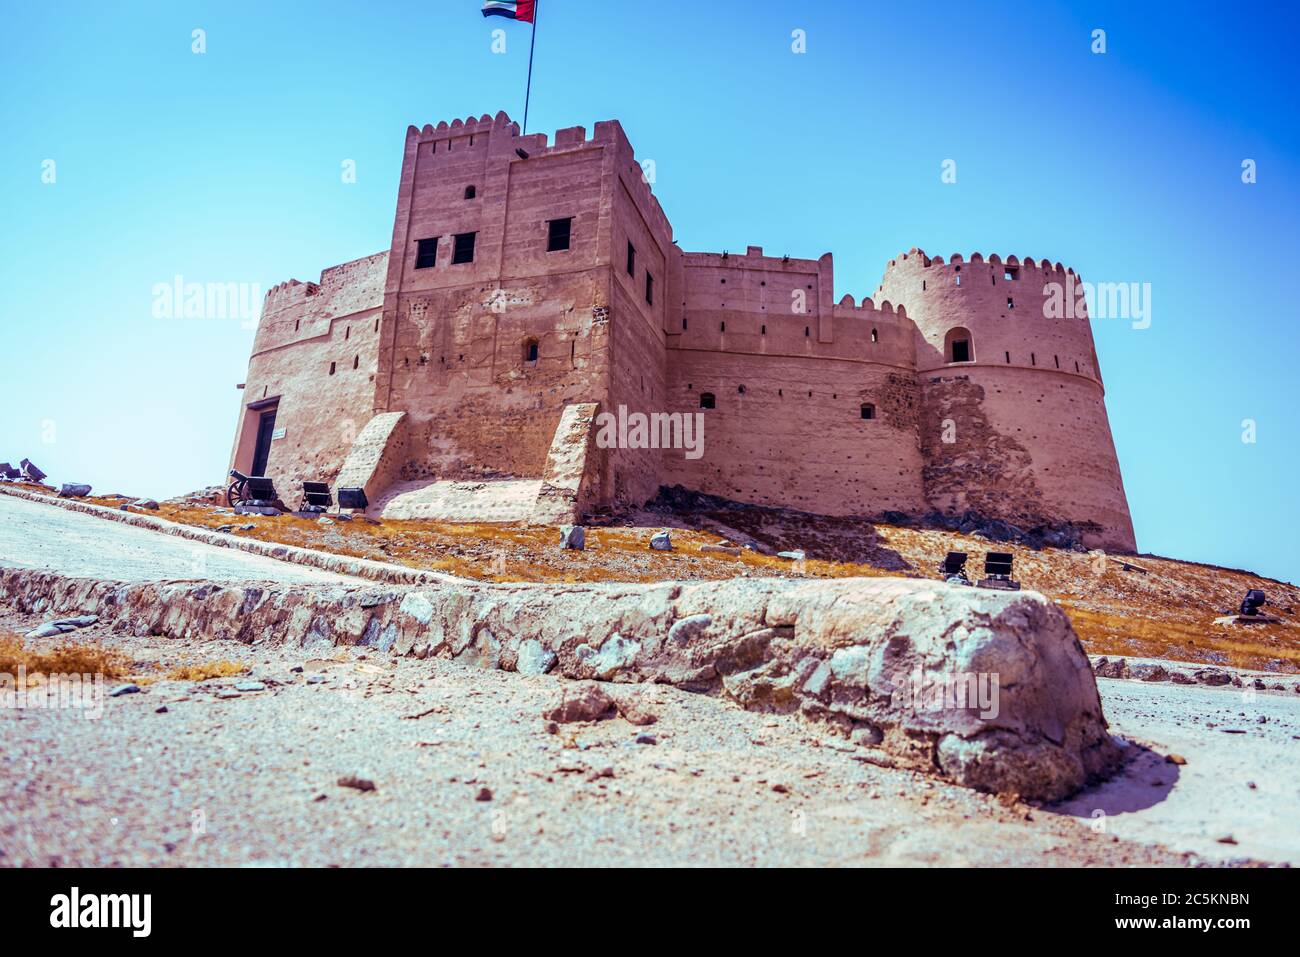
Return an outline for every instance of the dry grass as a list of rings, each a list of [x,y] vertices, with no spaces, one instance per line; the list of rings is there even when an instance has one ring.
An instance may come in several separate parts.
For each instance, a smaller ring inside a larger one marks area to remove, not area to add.
[[[639,582],[730,579],[744,575],[813,578],[894,576],[936,578],[936,566],[949,549],[970,554],[970,571],[978,573],[983,554],[988,550],[1011,551],[1021,585],[1055,599],[1071,618],[1087,649],[1094,653],[1145,656],[1284,672],[1300,672],[1300,588],[1243,571],[1144,555],[1134,559],[1141,571],[1077,552],[1009,545],[958,533],[756,508],[665,514],[640,513],[615,526],[588,528],[586,551],[560,551],[556,529],[512,524],[457,524],[424,520],[339,522],[329,525],[288,515],[272,518],[233,515],[196,502],[188,505],[165,503],[153,516],[205,528],[235,525],[234,535],[495,582]],[[1273,626],[1214,626],[1214,618],[1235,609],[1247,588],[1261,588],[1270,596],[1267,610],[1282,620]],[[723,538],[757,543],[759,549],[736,556],[699,551]],[[675,551],[655,552],[648,548],[649,537],[662,526],[671,528]],[[809,558],[798,567],[767,552],[803,549]],[[122,500],[105,498],[94,500],[113,507]]]
[[[132,663],[130,658],[118,650],[94,644],[63,643],[47,650],[40,650],[28,646],[20,636],[0,633],[0,673],[15,674],[21,666],[29,674],[100,674],[106,677],[118,677],[129,673]]]
[[[204,662],[186,662],[171,668],[162,676],[163,680],[187,681],[198,682],[212,679],[232,677],[246,673],[248,669],[246,665],[227,660],[213,660]]]

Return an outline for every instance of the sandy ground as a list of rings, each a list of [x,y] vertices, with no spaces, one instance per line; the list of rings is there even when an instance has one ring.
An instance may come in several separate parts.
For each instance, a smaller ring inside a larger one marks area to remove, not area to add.
[[[1218,859],[1246,855],[1300,866],[1300,764],[1300,693],[1217,687],[1191,686],[1098,678],[1104,710],[1112,730],[1150,745],[1154,753],[1140,756],[1123,777],[1079,795],[1060,807],[1063,811],[1088,817],[1099,809],[1105,813],[1110,832],[1132,840],[1156,841]],[[1170,753],[1187,759],[1183,766],[1164,759]]]
[[[548,729],[541,713],[565,682],[429,661],[369,657],[352,649],[275,649],[227,643],[113,636],[97,625],[76,637],[122,646],[145,676],[160,667],[225,659],[247,664],[253,675],[199,682],[156,680],[141,692],[108,699],[102,718],[89,720],[75,711],[0,710],[0,864],[9,865],[925,865],[1123,866],[1296,860],[1295,771],[1277,756],[1295,730],[1300,696],[1260,694],[1270,734],[1217,735],[1206,724],[1239,708],[1240,691],[1101,682],[1114,729],[1159,747],[1159,757],[1138,756],[1125,776],[1060,808],[1033,808],[869,763],[870,756],[793,719],[743,712],[726,702],[661,686],[612,685],[618,695],[638,695],[659,720],[642,728],[617,719]],[[368,793],[337,783],[347,775],[375,782]],[[230,697],[236,684],[256,679],[267,688]],[[1166,745],[1175,745],[1188,764],[1165,762]],[[0,617],[0,626],[18,629],[36,621]],[[1239,845],[1216,841],[1231,832]]]
[[[864,762],[865,755],[792,720],[739,711],[725,702],[664,687],[618,686],[619,694],[640,694],[659,721],[639,728],[620,719],[548,729],[540,715],[563,681],[468,668],[449,662],[367,658],[347,650],[329,650],[340,660],[313,659],[300,650],[275,651],[227,643],[114,638],[90,629],[78,638],[119,643],[141,662],[230,658],[248,663],[267,689],[227,698],[217,696],[246,677],[196,683],[159,680],[141,693],[111,698],[98,721],[71,711],[2,711],[0,720],[0,863],[11,865],[942,865],[1182,865],[1184,857],[1095,832],[1079,821]],[[377,789],[366,793],[337,783],[349,774],[372,780]]]
[[[288,584],[355,583],[359,580],[325,571],[151,531],[63,509],[0,495],[0,564],[31,569],[51,569],[68,576],[127,581],[183,579],[227,580],[273,580]]]

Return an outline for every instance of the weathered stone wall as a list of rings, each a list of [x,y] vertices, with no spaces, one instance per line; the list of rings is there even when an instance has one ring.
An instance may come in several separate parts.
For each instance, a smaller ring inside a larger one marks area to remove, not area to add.
[[[93,613],[136,635],[220,639],[301,646],[364,645],[384,653],[453,659],[482,667],[622,682],[659,682],[729,698],[747,709],[791,714],[822,723],[888,762],[985,790],[1044,800],[1061,798],[1115,767],[1120,753],[1106,731],[1093,673],[1064,613],[1037,592],[1006,594],[900,579],[867,579],[807,582],[747,580],[690,584],[529,586],[450,584],[417,588],[281,587],[270,583],[230,585],[190,582],[126,584],[62,578],[50,573],[0,567],[0,596],[26,614]],[[996,677],[997,695],[943,701],[933,690],[950,686],[955,675]]]

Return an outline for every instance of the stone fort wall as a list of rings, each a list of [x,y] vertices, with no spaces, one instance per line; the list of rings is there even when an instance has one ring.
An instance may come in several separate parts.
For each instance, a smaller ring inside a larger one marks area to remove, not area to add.
[[[996,257],[930,257],[915,248],[891,262],[871,299],[834,298],[833,260],[766,256],[757,246],[742,254],[682,252],[618,122],[524,137],[505,114],[408,129],[391,249],[324,272],[319,283],[287,282],[268,293],[243,399],[234,462],[249,459],[256,404],[278,396],[286,433],[273,446],[269,474],[332,478],[371,414],[406,412],[400,461],[384,467],[404,480],[542,475],[565,408],[594,402],[602,411],[701,413],[705,423],[704,456],[689,460],[680,449],[593,448],[585,466],[583,502],[639,505],[669,483],[741,501],[840,515],[971,510],[1024,525],[1073,524],[1088,527],[1090,543],[1123,550],[1135,547],[1088,319],[1044,319],[1042,286],[1074,275],[1057,264]],[[548,222],[571,218],[570,247],[548,252]],[[472,260],[452,263],[457,236],[474,234]],[[965,341],[969,355],[953,356],[953,340]]]

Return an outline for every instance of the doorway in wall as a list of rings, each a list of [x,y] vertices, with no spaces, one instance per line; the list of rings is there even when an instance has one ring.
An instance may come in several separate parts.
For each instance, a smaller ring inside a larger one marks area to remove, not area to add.
[[[262,412],[259,419],[256,443],[252,465],[251,474],[255,476],[265,476],[268,462],[271,444],[274,433],[277,409],[273,408],[267,411]]]

